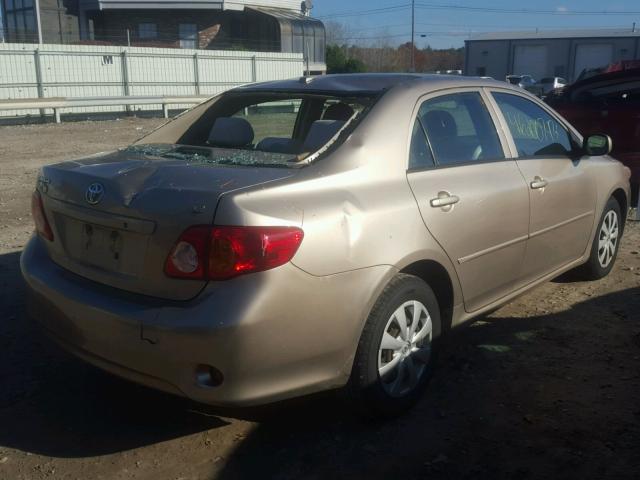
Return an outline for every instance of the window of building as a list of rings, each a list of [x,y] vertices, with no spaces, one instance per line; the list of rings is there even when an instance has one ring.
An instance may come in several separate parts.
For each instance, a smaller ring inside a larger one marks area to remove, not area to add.
[[[154,39],[158,38],[157,24],[153,23],[140,23],[138,27],[138,37],[141,39]]]
[[[438,165],[451,165],[482,161],[489,161],[504,158],[504,153],[494,124],[480,94],[476,92],[445,95],[425,101],[420,108],[418,117],[426,133],[436,161]]]
[[[544,109],[528,99],[516,95],[501,93],[492,93],[505,118],[517,148],[519,157],[566,155],[572,150],[570,134],[564,126]]]
[[[241,44],[245,41],[246,37],[246,33],[245,24],[242,17],[238,16],[233,16],[231,23],[231,36],[230,40],[232,44]]]
[[[180,23],[179,26],[179,32],[180,48],[191,49],[197,49],[197,44],[198,30],[196,24],[188,23]]]
[[[325,32],[323,26],[316,25],[314,29],[315,39],[315,45],[316,49],[315,56],[315,62],[321,63],[325,63],[325,54],[326,50],[325,39]]]
[[[301,25],[297,20],[292,23],[292,51],[296,53],[304,53],[304,36],[303,29]]]
[[[37,41],[38,37],[37,33],[36,18],[33,0],[4,0],[5,30],[5,38],[10,41]]]

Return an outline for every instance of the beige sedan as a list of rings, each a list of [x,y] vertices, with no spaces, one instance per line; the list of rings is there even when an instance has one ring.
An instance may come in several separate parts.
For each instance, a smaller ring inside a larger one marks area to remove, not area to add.
[[[604,135],[584,139],[556,113],[523,90],[490,80],[459,77],[391,75],[332,75],[251,85],[233,89],[181,115],[127,149],[42,168],[33,197],[33,214],[37,228],[20,261],[31,297],[30,313],[56,341],[88,362],[133,381],[215,405],[255,405],[329,389],[346,388],[363,411],[386,415],[399,413],[417,401],[432,374],[441,337],[454,328],[571,269],[579,268],[584,278],[599,279],[612,270],[623,231],[629,196],[629,170],[608,156],[612,142]]]

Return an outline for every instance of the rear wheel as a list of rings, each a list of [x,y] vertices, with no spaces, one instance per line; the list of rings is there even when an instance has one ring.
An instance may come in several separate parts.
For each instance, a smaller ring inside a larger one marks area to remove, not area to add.
[[[350,393],[359,412],[366,415],[389,416],[397,415],[410,407],[419,399],[432,375],[441,328],[439,306],[432,289],[422,280],[412,275],[398,274],[387,286],[377,301],[367,321],[360,340],[349,386]]]
[[[608,275],[614,266],[618,251],[622,230],[622,218],[619,204],[615,198],[610,198],[605,207],[592,245],[591,252],[588,262],[583,267],[583,273],[586,278],[592,280],[597,280],[603,278]]]

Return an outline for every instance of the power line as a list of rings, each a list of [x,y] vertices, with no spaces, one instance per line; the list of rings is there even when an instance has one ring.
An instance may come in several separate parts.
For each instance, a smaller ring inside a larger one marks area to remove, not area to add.
[[[398,5],[366,10],[353,10],[340,12],[314,17],[320,19],[328,19],[349,17],[356,16],[365,16],[386,13],[395,12],[410,8],[411,4],[401,4],[403,5]]]
[[[537,15],[556,15],[560,16],[573,15],[594,15],[601,16],[614,15],[618,16],[635,15],[640,14],[640,11],[601,10],[600,11],[592,10],[579,10],[559,9],[553,10],[531,9],[518,9],[508,8],[486,7],[478,7],[457,5],[445,4],[439,4],[422,3],[415,5],[419,8],[433,10],[449,10],[468,11],[484,13],[524,14]]]
[[[408,40],[411,36],[410,32],[405,33],[369,36],[349,36],[332,39],[334,41],[357,40],[370,40],[406,37]],[[436,37],[465,37],[469,36],[469,32],[457,31],[459,32],[449,31],[451,32],[443,31],[416,31],[415,34],[419,36]]]
[[[471,28],[488,29],[492,29],[486,31],[493,31],[493,29],[502,29],[511,30],[515,29],[513,25],[506,26],[504,24],[480,24],[458,23],[440,23],[416,22],[416,26],[441,27],[454,27],[467,30]],[[348,33],[363,32],[368,31],[373,33],[387,29],[400,28],[407,28],[407,22],[399,24],[391,24],[373,25],[353,29],[348,27]],[[519,25],[517,30],[526,30],[528,29],[541,31],[546,30],[538,25]],[[554,25],[546,29],[550,30],[577,28],[575,25]],[[598,28],[619,29],[629,28],[629,25],[606,25]],[[485,30],[475,30],[473,31],[481,32]]]
[[[387,38],[410,37],[410,33],[402,33],[400,34],[381,35],[373,36],[357,36],[353,37],[351,36],[347,37],[343,37],[334,39],[335,41],[354,40],[373,40]]]
[[[523,9],[491,7],[478,7],[448,4],[422,3],[416,3],[416,7],[428,10],[449,10],[468,11],[486,13],[520,14],[539,15],[555,15],[559,16],[576,15],[617,16],[640,15],[640,11],[604,10],[580,10],[558,9],[553,10],[545,9]],[[356,16],[363,16],[386,13],[407,9],[411,7],[409,3],[364,10],[349,10],[321,15],[315,18],[323,19],[338,18]]]

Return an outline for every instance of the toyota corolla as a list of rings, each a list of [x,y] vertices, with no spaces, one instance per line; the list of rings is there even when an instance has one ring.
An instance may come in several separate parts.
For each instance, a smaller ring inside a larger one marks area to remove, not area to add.
[[[606,135],[583,137],[560,116],[529,93],[501,82],[473,78],[390,74],[386,75],[333,75],[250,85],[230,90],[181,115],[128,148],[41,168],[31,203],[36,230],[21,256],[21,268],[30,293],[29,312],[58,343],[88,362],[133,381],[214,405],[239,406],[262,404],[324,390],[346,388],[360,407],[381,415],[398,413],[417,401],[431,376],[441,338],[452,328],[494,309],[537,285],[575,268],[587,279],[603,278],[613,268],[624,227],[629,198],[629,169],[608,156],[613,145]]]

